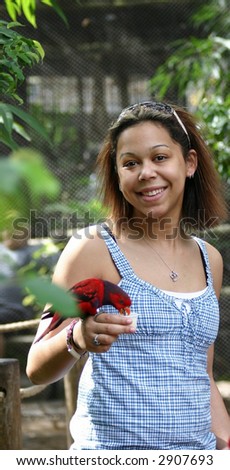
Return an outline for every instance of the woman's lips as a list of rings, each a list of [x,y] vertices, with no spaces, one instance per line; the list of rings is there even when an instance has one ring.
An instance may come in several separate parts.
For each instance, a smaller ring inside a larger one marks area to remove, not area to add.
[[[162,194],[165,190],[166,189],[165,187],[161,187],[161,188],[152,189],[144,190],[140,192],[138,192],[138,195],[142,197],[145,201],[154,200],[160,198]]]

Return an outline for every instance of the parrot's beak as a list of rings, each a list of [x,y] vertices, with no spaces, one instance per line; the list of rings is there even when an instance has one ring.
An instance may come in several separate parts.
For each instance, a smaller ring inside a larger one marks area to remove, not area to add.
[[[130,307],[123,307],[125,308],[121,308],[119,312],[120,314],[125,315],[125,316],[130,315],[131,311],[130,312]]]

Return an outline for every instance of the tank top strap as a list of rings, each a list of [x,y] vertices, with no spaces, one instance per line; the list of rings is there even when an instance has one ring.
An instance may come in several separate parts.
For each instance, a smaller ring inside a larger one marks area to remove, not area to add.
[[[213,285],[213,278],[210,265],[208,254],[205,241],[195,236],[193,238],[196,242],[198,245],[200,249],[204,266],[205,272],[206,272],[207,284],[210,285],[208,286]]]
[[[134,276],[134,273],[131,266],[125,256],[120,249],[114,236],[112,232],[107,224],[103,223],[98,228],[98,232],[101,237],[104,241],[106,245],[114,263],[118,270],[122,278],[129,278]]]

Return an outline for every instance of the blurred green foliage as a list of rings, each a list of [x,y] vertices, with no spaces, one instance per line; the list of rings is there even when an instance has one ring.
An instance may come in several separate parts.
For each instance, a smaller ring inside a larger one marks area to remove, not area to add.
[[[60,183],[45,166],[42,155],[35,150],[26,148],[22,148],[15,151],[8,157],[2,157],[0,160],[0,178],[1,182],[0,189],[0,232],[5,230],[11,235],[13,231],[13,222],[18,218],[24,218],[29,224],[30,216],[30,210],[34,208],[38,209],[40,205],[45,201],[56,198],[60,191]]]
[[[39,152],[34,149],[21,147],[16,138],[22,137],[28,141],[32,140],[25,128],[25,124],[37,132],[49,142],[48,136],[42,125],[32,116],[10,102],[13,101],[22,106],[23,101],[18,92],[18,88],[22,85],[25,79],[24,69],[30,67],[44,59],[44,52],[40,43],[32,39],[26,38],[14,29],[23,26],[15,20],[22,14],[36,28],[36,0],[5,0],[6,9],[13,22],[0,21],[0,141],[13,152],[9,155],[0,155],[0,234],[4,239],[13,236],[13,225],[14,221],[21,218],[29,224],[31,208],[38,209],[41,204],[58,196],[60,189],[60,184],[57,178],[46,168],[43,157]],[[78,316],[78,310],[72,296],[59,287],[52,284],[50,278],[39,275],[31,267],[20,272],[14,282],[18,282],[22,289],[32,296],[41,307],[48,303],[52,304],[54,309],[68,316]],[[55,0],[40,0],[44,4],[50,6],[65,20],[65,16]]]
[[[61,312],[64,317],[75,317],[80,316],[74,297],[70,292],[66,292],[64,289],[59,286],[50,283],[50,279],[47,277],[39,277],[34,275],[28,276],[23,275],[19,280],[20,285],[24,288],[25,292],[33,292],[33,300],[36,299],[36,303],[40,305],[41,308],[48,304],[52,305],[52,310],[60,313]]]

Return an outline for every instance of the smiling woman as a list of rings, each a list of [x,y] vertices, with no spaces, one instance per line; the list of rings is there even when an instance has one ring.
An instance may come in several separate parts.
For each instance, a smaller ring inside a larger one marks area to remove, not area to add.
[[[86,314],[84,321],[76,321],[69,327],[71,319],[66,319],[64,323],[33,344],[29,353],[27,371],[30,378],[36,383],[49,383],[63,376],[74,363],[68,349],[68,342],[81,355],[88,350],[89,356],[80,380],[77,409],[69,425],[73,439],[72,448],[76,450],[97,449],[113,450],[124,449],[227,449],[230,432],[229,417],[213,378],[212,368],[215,342],[219,326],[219,310],[218,299],[222,283],[223,261],[218,251],[203,240],[191,234],[194,230],[217,225],[226,213],[219,180],[209,151],[192,116],[184,109],[163,103],[145,102],[124,109],[109,130],[97,160],[103,202],[111,211],[106,223],[91,227],[80,231],[69,241],[56,266],[53,281],[67,289],[84,279],[97,278],[118,284],[131,299],[131,313],[138,315],[137,323],[133,325],[131,315],[120,315],[113,304],[103,305],[93,317]],[[42,319],[36,336],[38,340],[44,328]]]
[[[165,103],[145,102],[144,103],[136,104],[123,110],[116,121],[112,125],[106,137],[104,145],[98,157],[98,164],[101,187],[101,193],[105,205],[110,208],[112,216],[119,219],[125,216],[130,217],[133,212],[133,208],[128,204],[124,203],[124,199],[120,191],[118,175],[114,171],[117,147],[117,143],[124,130],[132,127],[136,133],[136,124],[147,122],[154,124],[159,128],[166,131],[171,138],[174,144],[178,144],[181,150],[185,162],[191,154],[190,150],[193,150],[192,154],[196,153],[197,163],[197,170],[192,174],[187,176],[185,183],[182,211],[182,218],[190,219],[193,229],[202,229],[217,225],[226,217],[226,207],[220,186],[220,179],[214,167],[214,162],[209,149],[206,145],[198,129],[198,124],[193,116],[184,109],[177,106],[172,107]],[[111,180],[113,180],[113,184],[111,187]]]

